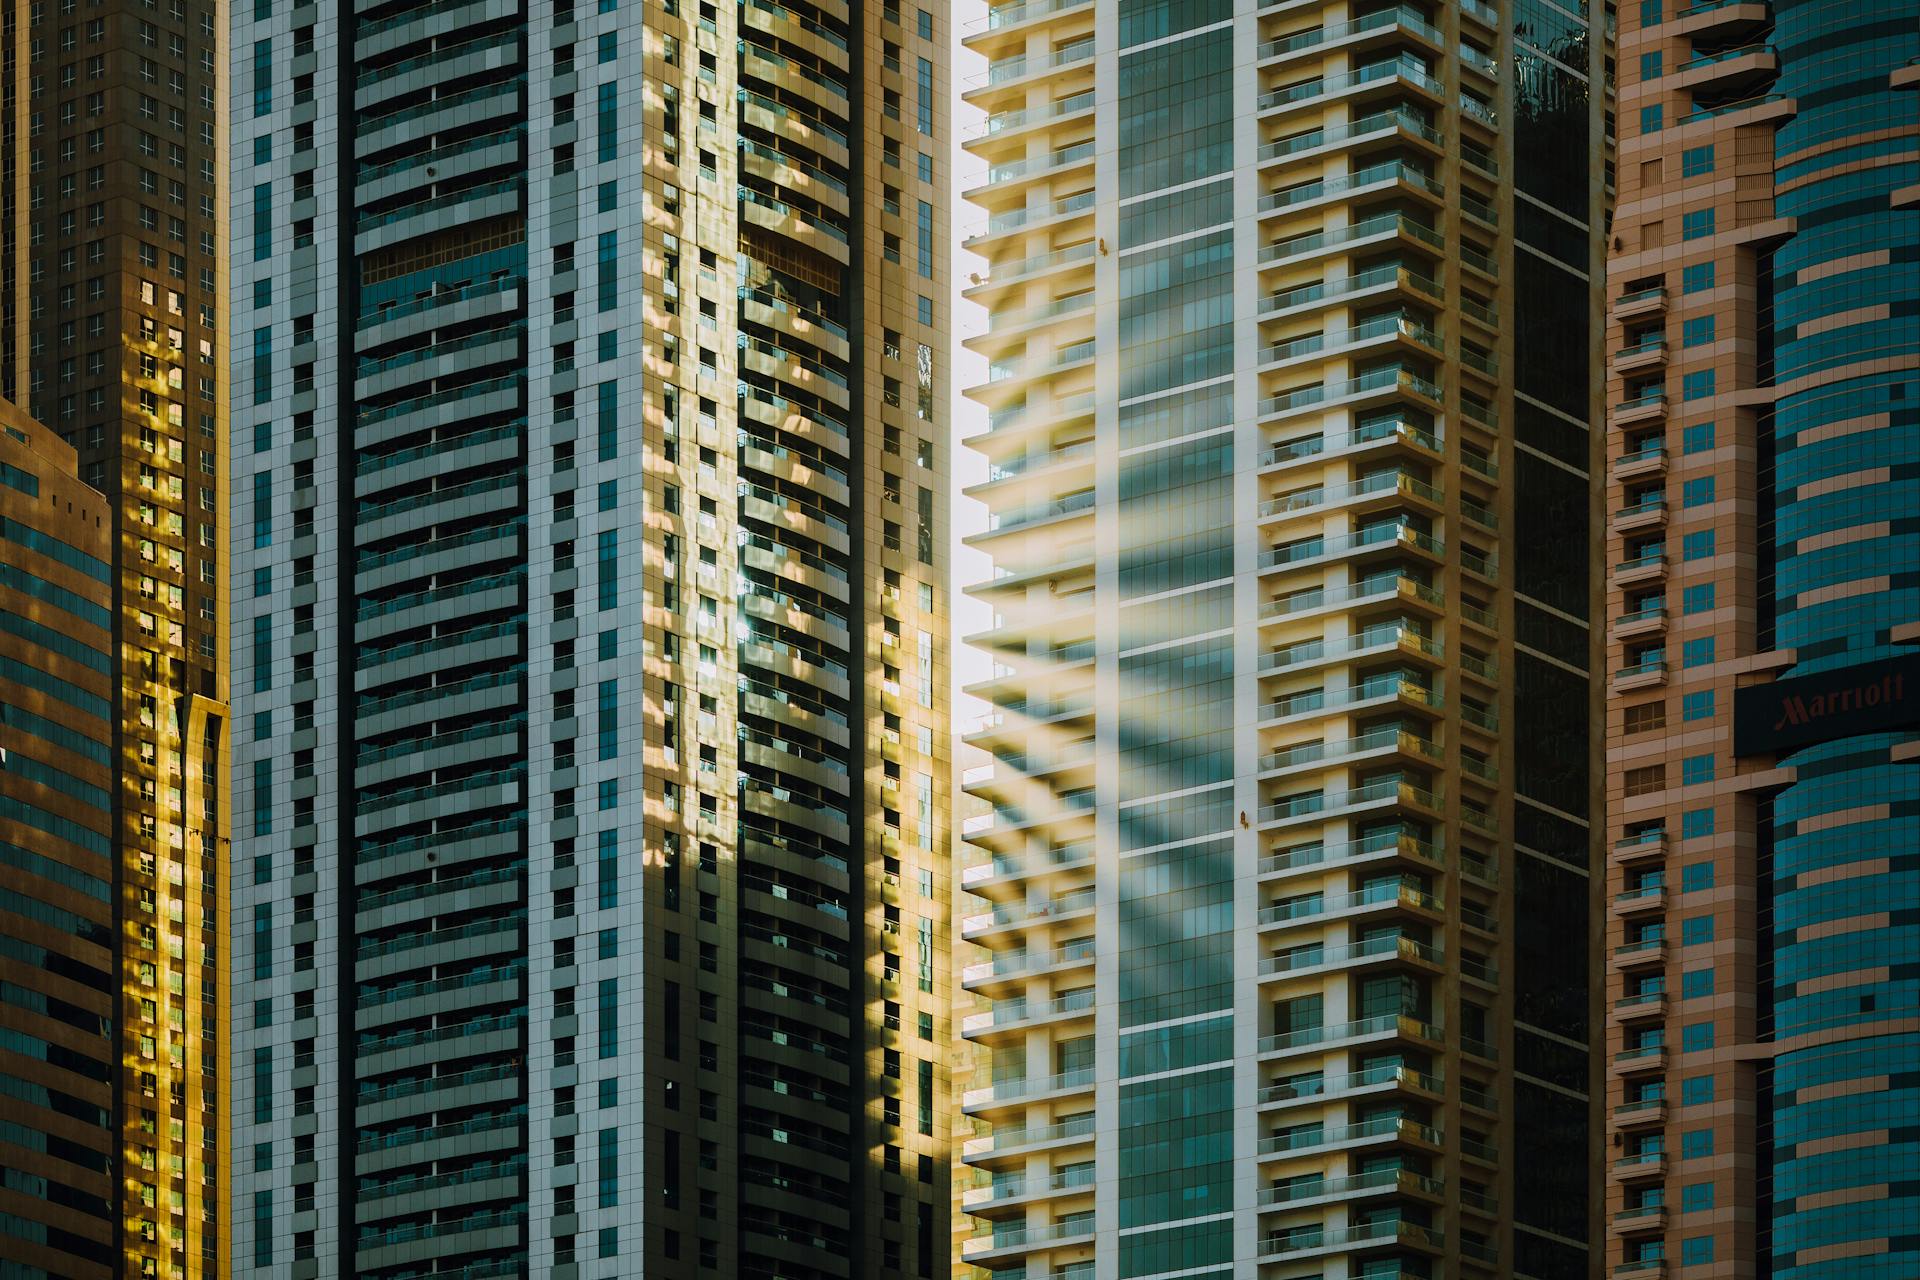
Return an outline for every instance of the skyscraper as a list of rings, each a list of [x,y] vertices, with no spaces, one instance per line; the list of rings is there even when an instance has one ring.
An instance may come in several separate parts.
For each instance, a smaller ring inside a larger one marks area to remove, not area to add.
[[[533,5],[401,1],[339,9],[263,4],[236,11],[234,59],[238,482],[236,795],[233,1215],[236,1266],[317,1275],[929,1275],[945,1254],[945,778],[944,211],[944,13],[821,0]]]
[[[1920,217],[1915,183],[1920,150],[1920,5],[1801,2],[1674,5],[1648,0],[1621,14],[1621,200],[1611,248],[1608,532],[1610,868],[1610,1264],[1617,1275],[1827,1276],[1912,1274],[1920,1268],[1910,1115],[1920,1100],[1920,1039],[1914,1031],[1920,928],[1913,915],[1920,815],[1920,535],[1913,522],[1920,441]]]
[[[976,591],[995,611],[989,722],[969,739],[997,757],[968,782],[994,809],[968,821],[964,888],[989,901],[961,930],[992,954],[960,975],[983,1004],[963,1025],[985,1063],[960,1103],[975,1128],[961,1148],[978,1181],[962,1197],[980,1227],[960,1257],[994,1272],[1062,1277],[1585,1275],[1589,1266],[1591,829],[1600,778],[1592,756],[1590,424],[1601,404],[1590,378],[1607,173],[1599,76],[1609,29],[1581,4],[1364,6],[1319,0],[1035,0],[996,7],[968,41],[988,64],[967,95],[988,117],[969,145],[987,168],[974,247],[990,266],[970,295],[989,309],[984,434],[991,527],[976,538],[997,568]]]
[[[212,1273],[219,1257],[220,1109],[225,1068],[222,1017],[225,723],[224,402],[222,192],[225,163],[217,5],[183,0],[100,3],[60,0],[10,11],[0,77],[5,175],[0,181],[0,392],[76,449],[81,480],[104,495],[110,526],[111,676],[112,835],[118,1059],[109,1126],[120,1130],[114,1155],[117,1274],[192,1278]]]
[[[9,405],[0,405],[0,1100],[0,1269],[10,1276],[105,1280],[122,1274],[116,1244],[120,1207],[115,1175],[118,1048],[113,1031],[120,994],[114,864],[111,514],[100,494],[80,483],[73,449]]]

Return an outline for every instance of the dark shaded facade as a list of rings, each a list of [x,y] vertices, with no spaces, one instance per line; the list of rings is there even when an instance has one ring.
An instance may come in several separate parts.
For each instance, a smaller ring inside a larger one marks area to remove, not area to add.
[[[0,1270],[11,1277],[101,1280],[124,1275],[118,1254],[116,1010],[120,991],[117,934],[126,923],[117,909],[113,825],[113,712],[111,516],[101,495],[78,480],[74,454],[52,431],[0,404]]]

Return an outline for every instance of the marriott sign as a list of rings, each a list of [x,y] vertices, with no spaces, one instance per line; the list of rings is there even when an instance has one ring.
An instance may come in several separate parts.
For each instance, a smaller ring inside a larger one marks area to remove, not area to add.
[[[1734,754],[1751,755],[1790,750],[1830,740],[1920,725],[1920,655],[1909,655],[1735,690]]]

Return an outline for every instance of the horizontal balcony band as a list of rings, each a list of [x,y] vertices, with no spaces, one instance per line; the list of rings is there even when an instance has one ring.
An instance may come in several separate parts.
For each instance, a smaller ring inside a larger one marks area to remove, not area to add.
[[[1436,970],[1444,964],[1442,948],[1401,936],[1392,936],[1345,944],[1319,945],[1297,949],[1262,959],[1259,972],[1261,978],[1295,977],[1356,966],[1372,962],[1398,962],[1428,966]]]
[[[1090,989],[1035,1003],[1020,998],[995,1002],[992,1010],[965,1016],[961,1027],[963,1035],[974,1036],[997,1030],[1024,1027],[1073,1016],[1091,1014],[1095,1008],[1094,994]]]
[[[1445,1042],[1439,1025],[1404,1015],[1383,1015],[1376,1017],[1261,1037],[1257,1050],[1264,1056],[1311,1050],[1321,1052],[1359,1042],[1390,1038],[1403,1038],[1440,1044]]]
[[[1326,1101],[1383,1090],[1403,1090],[1423,1094],[1438,1102],[1444,1095],[1444,1084],[1440,1075],[1420,1072],[1403,1065],[1382,1065],[1341,1075],[1308,1074],[1261,1088],[1255,1097],[1259,1107],[1281,1106],[1298,1101]],[[1297,1148],[1270,1138],[1263,1142],[1262,1155],[1297,1154]],[[1271,1150],[1266,1149],[1265,1143],[1275,1143]],[[1406,1122],[1400,1117],[1392,1117],[1394,1121]]]
[[[1264,61],[1318,49],[1326,45],[1385,30],[1400,30],[1416,36],[1439,49],[1443,44],[1443,35],[1430,25],[1418,11],[1404,6],[1375,12],[1347,22],[1336,23],[1262,42],[1257,48],[1257,59]]]

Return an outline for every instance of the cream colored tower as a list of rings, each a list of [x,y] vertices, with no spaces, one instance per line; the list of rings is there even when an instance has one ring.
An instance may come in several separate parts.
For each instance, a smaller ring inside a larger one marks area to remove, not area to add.
[[[975,538],[997,567],[976,594],[993,608],[994,677],[972,689],[996,708],[969,741],[996,757],[966,778],[991,811],[966,820],[962,937],[980,949],[961,975],[973,1061],[961,1149],[977,1231],[957,1252],[985,1272],[1063,1277],[1576,1276],[1588,1269],[1590,711],[1588,389],[1604,107],[1586,83],[1589,19],[1544,0],[1521,17],[1472,0],[1454,4],[1035,2],[997,7],[967,41],[988,62],[965,96],[988,117],[967,144],[987,168],[972,247],[991,264],[968,296],[987,308],[985,408],[989,529]]]

